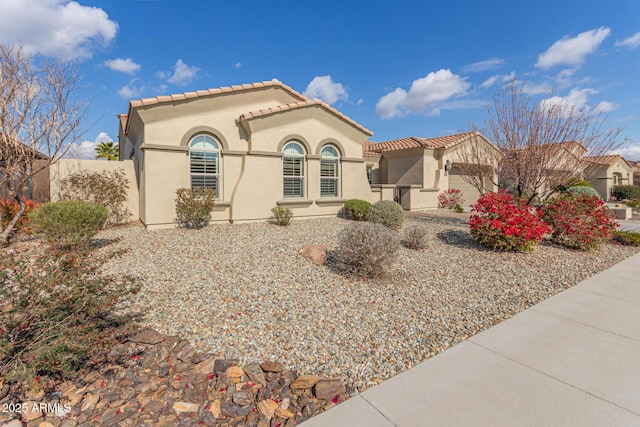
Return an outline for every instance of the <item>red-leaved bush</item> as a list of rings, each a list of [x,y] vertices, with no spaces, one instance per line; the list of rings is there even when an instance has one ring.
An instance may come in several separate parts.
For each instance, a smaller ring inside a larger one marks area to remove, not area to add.
[[[6,199],[0,199],[0,212],[3,230],[13,218],[20,208],[20,205],[15,200],[11,201]],[[39,207],[39,205],[31,200],[27,200],[25,203],[26,207],[15,228],[16,231],[21,230],[27,232],[31,232],[29,225],[28,214]]]
[[[463,205],[464,199],[460,190],[455,188],[451,188],[446,190],[438,195],[439,207],[442,208],[453,209],[457,205]]]
[[[607,212],[603,201],[597,197],[585,195],[575,196],[568,194],[560,194],[546,202],[543,208],[545,221],[552,227],[552,239],[562,245],[573,249],[586,250],[594,249],[608,240],[617,227],[617,223]]]
[[[520,252],[531,251],[551,229],[541,218],[542,212],[528,205],[523,201],[514,200],[512,196],[503,190],[498,193],[489,193],[480,197],[475,205],[471,206],[472,215],[469,222],[472,237],[480,244],[495,250],[504,251],[515,251]]]

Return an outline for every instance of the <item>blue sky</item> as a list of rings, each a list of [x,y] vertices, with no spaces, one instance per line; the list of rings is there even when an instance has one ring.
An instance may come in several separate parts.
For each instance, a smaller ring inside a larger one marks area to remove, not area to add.
[[[276,79],[311,97],[318,97],[373,131],[372,141],[381,141],[408,136],[432,137],[455,133],[466,128],[469,123],[483,124],[493,93],[514,76],[526,83],[527,92],[543,100],[553,90],[556,101],[592,106],[608,114],[607,126],[623,128],[622,137],[629,139],[621,152],[630,160],[640,160],[640,2],[636,0],[602,0],[517,2],[508,0],[431,2],[419,1],[299,1],[245,2],[189,0],[0,0],[0,42],[21,42],[29,51],[78,63],[82,82],[81,96],[92,102],[86,126],[91,126],[79,146],[79,152],[91,157],[94,143],[117,138],[117,113],[125,113],[130,99]]]

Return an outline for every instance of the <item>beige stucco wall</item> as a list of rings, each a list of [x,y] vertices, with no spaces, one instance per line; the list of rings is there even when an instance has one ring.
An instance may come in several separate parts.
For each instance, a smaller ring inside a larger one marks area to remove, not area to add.
[[[614,186],[613,179],[614,174],[619,173],[622,179],[619,183],[619,185],[634,185],[633,174],[633,168],[627,164],[624,160],[620,159],[611,165],[591,165],[586,168],[584,174],[587,181],[592,184],[601,197],[607,200],[610,198],[612,190]]]
[[[245,91],[211,97],[204,97],[173,103],[138,107],[131,113],[127,135],[120,134],[121,144],[134,149],[140,188],[140,218],[147,228],[162,228],[174,226],[176,189],[190,186],[189,173],[188,142],[198,133],[210,133],[222,144],[220,159],[220,190],[211,215],[212,222],[241,222],[265,219],[271,217],[271,208],[278,204],[291,208],[297,218],[316,216],[336,215],[342,207],[344,199],[353,198],[371,200],[374,196],[367,181],[365,163],[362,157],[362,145],[369,135],[319,105],[315,105],[257,117],[241,122],[236,121],[243,114],[298,101],[290,92],[274,87],[266,89]],[[306,150],[305,175],[305,197],[297,200],[283,199],[282,148],[290,140],[300,141]],[[333,144],[340,152],[339,186],[340,193],[338,198],[320,198],[320,150],[326,144]]]
[[[129,183],[128,195],[126,206],[131,215],[129,220],[138,220],[139,204],[138,189],[134,167],[134,162],[130,160],[120,161],[92,160],[60,159],[51,165],[49,169],[50,188],[51,200],[54,201],[59,200],[60,181],[72,174],[83,171],[94,172],[122,170]]]

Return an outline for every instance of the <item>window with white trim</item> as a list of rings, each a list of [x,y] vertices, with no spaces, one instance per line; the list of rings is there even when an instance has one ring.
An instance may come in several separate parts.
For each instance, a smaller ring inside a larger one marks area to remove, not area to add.
[[[286,198],[304,197],[305,162],[305,154],[304,150],[300,144],[296,142],[290,142],[283,148],[283,196]]]
[[[327,145],[321,150],[320,169],[320,197],[338,197],[339,193],[339,155],[338,150],[333,146]]]
[[[220,197],[219,189],[220,177],[220,145],[216,139],[209,135],[205,134],[200,134],[192,138],[189,145],[190,149],[189,155],[190,163],[190,178],[191,188],[200,188],[213,189],[216,194],[216,199]]]

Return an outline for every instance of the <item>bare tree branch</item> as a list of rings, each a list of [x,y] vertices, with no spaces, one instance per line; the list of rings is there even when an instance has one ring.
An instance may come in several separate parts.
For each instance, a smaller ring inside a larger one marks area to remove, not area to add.
[[[496,171],[499,186],[532,203],[536,199],[543,200],[568,183],[583,176],[585,165],[583,157],[607,155],[618,146],[617,139],[622,129],[605,129],[606,116],[593,107],[578,108],[568,104],[555,104],[530,97],[523,91],[523,85],[514,79],[494,95],[493,105],[488,108],[488,117],[482,129],[473,126],[473,130],[480,131],[503,153]],[[480,176],[481,166],[491,165],[495,160],[486,150],[472,149],[463,154],[464,158],[462,168],[466,169],[464,179],[483,193],[486,187]]]
[[[61,62],[50,62],[24,53],[20,47],[0,44],[0,189],[4,190],[6,197],[18,203],[21,207],[4,228],[0,220],[0,241],[4,244],[8,243],[9,239],[25,209],[24,189],[35,174],[47,168],[65,154],[70,147],[80,136],[78,130],[86,111],[74,97],[78,87],[79,80],[76,66]]]

